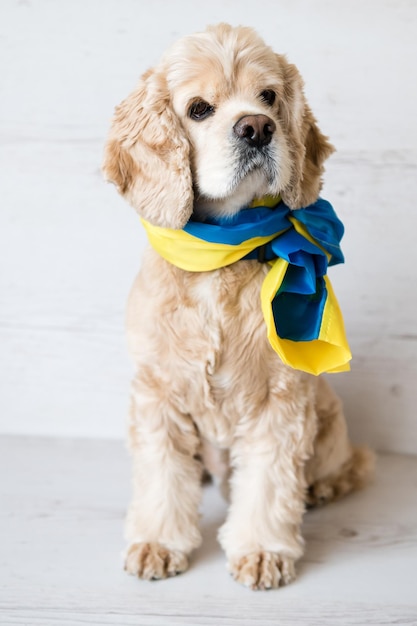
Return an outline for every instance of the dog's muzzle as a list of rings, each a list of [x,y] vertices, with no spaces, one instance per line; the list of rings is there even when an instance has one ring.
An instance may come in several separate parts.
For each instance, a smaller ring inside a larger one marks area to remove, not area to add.
[[[231,186],[233,190],[247,176],[255,171],[263,172],[266,182],[272,187],[276,186],[278,171],[274,138],[276,127],[276,123],[268,116],[261,114],[254,115],[246,115],[240,118],[235,124],[232,129],[236,168]]]

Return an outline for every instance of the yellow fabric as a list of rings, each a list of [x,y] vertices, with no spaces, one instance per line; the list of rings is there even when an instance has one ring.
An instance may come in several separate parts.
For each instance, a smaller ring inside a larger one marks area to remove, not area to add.
[[[322,317],[322,322],[318,339],[307,341],[294,341],[280,338],[276,331],[272,307],[272,302],[284,278],[288,264],[284,259],[278,259],[271,263],[271,269],[265,277],[261,291],[261,305],[267,329],[268,339],[272,347],[284,363],[296,369],[315,375],[325,373],[335,373],[350,370],[349,362],[352,357],[346,338],[342,314],[330,282],[327,276],[324,277],[328,293]]]
[[[166,229],[155,226],[141,218],[142,223],[146,231],[150,244],[163,258],[181,269],[192,272],[211,271],[231,264],[240,260],[254,249],[275,239],[277,234],[266,237],[256,237],[246,240],[238,246],[229,244],[214,244],[197,238],[182,230]]]
[[[281,201],[281,197],[280,195],[276,196],[266,195],[260,198],[256,198],[251,202],[249,206],[253,208],[254,207],[262,206],[264,207],[273,208]]]

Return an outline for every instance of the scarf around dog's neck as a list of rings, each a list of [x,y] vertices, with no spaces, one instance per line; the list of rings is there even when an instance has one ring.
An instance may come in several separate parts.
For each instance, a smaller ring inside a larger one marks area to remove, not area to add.
[[[267,197],[254,202],[231,218],[209,219],[204,222],[189,221],[182,230],[157,227],[142,219],[151,245],[164,259],[184,270],[194,272],[212,271],[239,261],[253,259],[272,265],[264,280],[261,291],[261,304],[270,344],[284,363],[296,369],[316,375],[349,370],[350,350],[346,339],[343,318],[327,274],[327,266],[345,262],[339,244],[345,230],[330,203],[320,198],[314,203],[302,209],[292,210],[278,198]]]

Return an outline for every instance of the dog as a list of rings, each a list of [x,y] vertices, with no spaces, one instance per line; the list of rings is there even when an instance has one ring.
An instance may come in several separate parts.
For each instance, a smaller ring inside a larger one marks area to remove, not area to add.
[[[219,531],[219,540],[225,552],[230,573],[239,582],[254,589],[276,588],[295,579],[295,562],[302,556],[304,544],[300,529],[305,508],[332,500],[364,485],[372,471],[373,453],[366,447],[351,446],[341,403],[326,380],[286,365],[272,349],[266,335],[259,294],[269,266],[256,260],[242,260],[211,271],[189,271],[179,268],[149,246],[129,298],[127,317],[128,342],[136,369],[132,385],[129,440],[133,463],[133,497],[127,516],[126,531],[128,543],[125,570],[144,579],[161,579],[185,571],[189,554],[200,545],[199,512],[204,467],[220,484],[230,501],[226,522]],[[299,71],[284,56],[274,53],[252,29],[221,24],[175,42],[156,67],[145,72],[135,90],[116,109],[105,150],[103,172],[151,227],[181,231],[191,219],[199,224],[214,219],[231,220],[256,197],[279,196],[293,213],[317,201],[322,184],[323,165],[334,149],[320,130],[306,101]]]

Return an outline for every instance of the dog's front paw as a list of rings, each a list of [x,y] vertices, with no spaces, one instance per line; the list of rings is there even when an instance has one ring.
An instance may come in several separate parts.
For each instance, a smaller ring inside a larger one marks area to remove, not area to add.
[[[174,576],[186,570],[188,565],[188,560],[185,554],[179,551],[169,549],[158,543],[134,543],[129,546],[125,562],[125,569],[128,573],[147,580],[152,580],[161,579]]]
[[[229,561],[229,570],[236,581],[255,590],[259,589],[264,590],[277,588],[281,585],[287,584],[295,579],[295,573],[294,560],[288,557],[282,556],[277,553],[265,551],[260,551]]]

